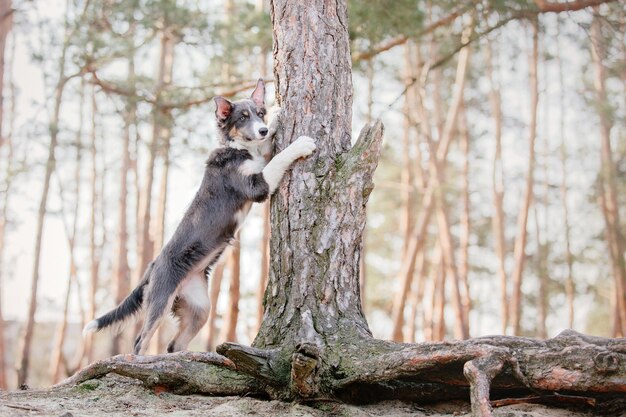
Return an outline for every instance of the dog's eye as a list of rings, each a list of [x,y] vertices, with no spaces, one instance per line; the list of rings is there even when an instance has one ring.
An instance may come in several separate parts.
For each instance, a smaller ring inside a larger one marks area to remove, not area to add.
[[[263,112],[259,112],[258,115],[260,118],[263,118],[265,114]]]
[[[247,117],[248,116],[242,115],[244,116],[241,116],[239,120],[241,121],[245,121]]]

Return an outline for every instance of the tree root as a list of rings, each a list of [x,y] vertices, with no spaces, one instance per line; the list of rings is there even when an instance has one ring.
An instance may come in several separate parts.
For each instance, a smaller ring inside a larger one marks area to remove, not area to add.
[[[254,380],[235,371],[235,365],[228,359],[215,353],[189,352],[176,352],[178,353],[151,356],[119,355],[95,362],[54,387],[73,385],[77,385],[88,380],[100,378],[111,373],[136,379],[142,381],[147,388],[179,394],[240,395],[256,394],[261,395],[265,394],[259,387]]]
[[[121,355],[92,364],[60,385],[72,385],[113,373],[141,380],[149,388],[187,394],[195,393],[214,395],[258,395],[277,399],[307,401],[321,399],[338,399],[355,403],[363,403],[389,399],[398,399],[429,402],[451,399],[470,399],[473,417],[492,417],[492,406],[521,402],[539,402],[580,408],[588,407],[597,412],[608,409],[626,411],[626,339],[607,339],[591,337],[568,331],[550,340],[496,336],[453,342],[413,344],[400,344],[370,339],[343,341],[322,348],[315,343],[301,342],[290,348],[287,341],[282,349],[263,349],[228,343],[219,346],[217,353],[182,352],[155,356]]]

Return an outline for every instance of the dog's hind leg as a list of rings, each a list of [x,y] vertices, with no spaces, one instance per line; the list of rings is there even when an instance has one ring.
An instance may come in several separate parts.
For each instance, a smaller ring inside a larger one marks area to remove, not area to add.
[[[146,310],[145,320],[141,331],[135,342],[134,353],[140,355],[144,355],[149,345],[150,341],[161,322],[166,312],[171,310],[176,294],[176,281],[170,280],[157,286],[150,286],[145,302]]]
[[[171,353],[177,351],[186,350],[189,343],[201,329],[207,321],[210,310],[210,301],[208,295],[208,285],[206,276],[203,271],[191,274],[187,276],[181,285],[178,291],[178,299],[175,308],[174,313],[179,319],[179,329],[177,334],[168,345],[167,351]]]

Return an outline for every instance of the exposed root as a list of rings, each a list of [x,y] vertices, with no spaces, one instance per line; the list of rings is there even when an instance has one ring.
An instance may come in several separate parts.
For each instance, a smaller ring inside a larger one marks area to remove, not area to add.
[[[320,391],[318,374],[319,368],[320,348],[314,344],[306,342],[302,342],[296,346],[296,350],[292,356],[291,381],[291,385],[295,395],[302,398],[308,398],[317,397]]]
[[[220,345],[216,348],[217,352],[232,361],[235,365],[237,370],[261,380],[266,383],[273,385],[284,385],[285,381],[285,377],[279,376],[284,373],[280,371],[279,350],[273,350],[261,349],[228,342]]]
[[[492,407],[513,402],[540,402],[568,407],[591,407],[596,411],[626,411],[626,340],[589,337],[570,331],[549,340],[496,336],[453,342],[410,344],[399,344],[372,339],[348,340],[338,339],[322,348],[315,344],[302,342],[290,349],[287,341],[282,350],[253,348],[232,343],[221,344],[217,353],[182,352],[156,356],[122,355],[94,363],[60,385],[72,385],[113,373],[141,380],[147,388],[189,394],[194,393],[216,395],[263,395],[271,398],[306,401],[334,398],[357,403],[394,399],[421,401],[444,401],[448,399],[470,399],[473,417],[492,417]]]
[[[475,359],[465,363],[463,371],[465,376],[470,384],[470,395],[472,410],[473,417],[492,417],[492,410],[489,399],[490,384],[493,378],[500,373],[506,361],[501,355],[494,354]]]
[[[119,355],[93,363],[54,387],[80,384],[87,380],[100,378],[111,373],[136,379],[142,381],[147,388],[156,389],[181,394],[197,393],[215,395],[244,395],[254,393],[261,393],[257,385],[249,378],[236,372],[234,364],[227,358],[212,352],[179,352],[175,353],[151,356],[125,355]]]

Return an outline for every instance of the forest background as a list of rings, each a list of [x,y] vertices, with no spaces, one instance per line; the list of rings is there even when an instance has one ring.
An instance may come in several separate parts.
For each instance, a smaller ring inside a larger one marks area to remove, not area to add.
[[[542,1],[505,0],[456,2],[353,0],[349,5],[355,103],[353,127],[380,117],[386,127],[384,147],[368,209],[367,239],[362,275],[364,309],[375,337],[409,341],[440,340],[502,333],[546,338],[568,328],[595,335],[620,337],[626,335],[626,277],[624,265],[626,146],[626,6],[618,1],[578,10],[552,10]],[[117,337],[105,333],[83,340],[81,326],[122,299],[175,228],[200,181],[206,156],[217,146],[212,96],[245,97],[260,76],[268,81],[268,101],[272,101],[272,44],[268,1],[83,0],[1,1],[0,6],[1,106],[0,121],[0,331],[0,387],[47,386],[89,362],[130,349],[134,325]],[[211,276],[212,316],[191,348],[205,351],[226,340],[250,344],[263,314],[260,302],[267,277],[268,207],[259,204],[251,213],[236,243]],[[444,183],[435,190],[430,184],[431,158],[445,170]],[[442,202],[429,216],[428,195],[442,195]],[[170,327],[155,340],[153,351],[163,351]],[[453,140],[447,155],[436,148],[448,136]]]

